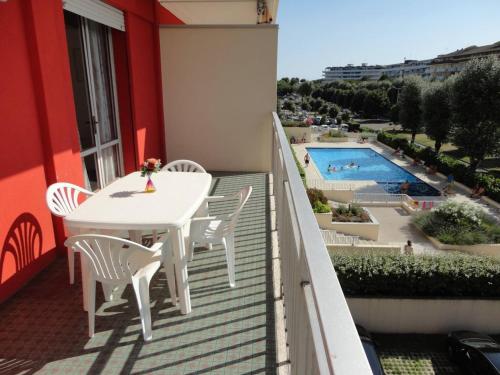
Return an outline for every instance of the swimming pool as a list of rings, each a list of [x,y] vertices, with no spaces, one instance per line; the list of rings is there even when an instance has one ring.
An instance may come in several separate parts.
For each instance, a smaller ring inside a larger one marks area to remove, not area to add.
[[[436,189],[421,180],[409,172],[395,164],[370,148],[306,148],[308,152],[325,180],[372,180],[376,182],[389,193],[394,194],[400,193],[400,185],[407,180],[411,184],[408,191],[408,195],[413,196],[439,196],[440,192]],[[354,166],[350,166],[353,162]]]

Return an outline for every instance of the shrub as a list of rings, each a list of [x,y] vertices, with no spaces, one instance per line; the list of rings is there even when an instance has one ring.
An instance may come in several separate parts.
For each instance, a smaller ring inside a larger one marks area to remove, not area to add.
[[[370,218],[367,212],[363,208],[358,205],[354,204],[350,204],[349,206],[344,205],[340,205],[332,210],[332,217],[333,221],[340,222],[369,222]]]
[[[331,211],[327,198],[324,195],[323,191],[315,188],[308,188],[307,190],[307,194],[312,208],[314,213],[327,213]]]
[[[331,212],[331,209],[329,205],[321,202],[322,201],[315,201],[313,205],[312,204],[313,212],[318,213],[327,213]]]
[[[298,171],[301,178],[305,186],[306,186],[306,181],[305,172],[302,166],[298,160],[295,152],[293,148],[294,147],[291,147],[292,153],[297,166]]]
[[[500,230],[495,222],[487,217],[480,208],[468,203],[461,203],[454,201],[447,201],[431,212],[425,212],[415,217],[414,223],[427,234],[437,238],[440,242],[448,244],[465,245],[470,245],[484,243],[496,243],[499,239],[498,234]]]
[[[473,256],[457,254],[443,256],[410,256],[373,254],[369,255],[348,255],[331,253],[331,259],[344,292],[347,296],[366,297],[374,296],[383,297],[404,297],[409,298],[428,297],[432,298],[441,297],[498,298],[500,294],[500,262],[491,257]]]
[[[282,126],[285,127],[309,127],[309,126],[306,122],[302,121],[288,120],[284,120],[286,121],[282,121]]]
[[[348,131],[351,132],[359,132],[360,130],[361,125],[356,121],[354,120],[350,120],[348,124]]]
[[[345,134],[340,131],[336,130],[331,130],[333,131],[329,131],[328,136],[334,138],[342,138],[346,136]]]
[[[311,205],[315,205],[313,204],[318,201],[326,205],[328,201],[324,194],[322,190],[314,188],[308,188],[307,190],[307,194]]]

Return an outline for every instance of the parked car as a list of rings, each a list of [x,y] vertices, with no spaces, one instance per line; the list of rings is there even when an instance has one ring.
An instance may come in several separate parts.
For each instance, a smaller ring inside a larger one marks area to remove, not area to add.
[[[469,374],[478,375],[500,375],[500,344],[488,335],[470,331],[455,331],[448,334],[447,341],[448,354],[451,360],[459,365],[461,370]]]
[[[322,125],[319,127],[323,130],[329,130],[329,129],[328,125]]]
[[[373,340],[371,335],[364,327],[360,325],[356,325],[357,330],[361,340],[364,350],[369,362],[372,371],[374,375],[386,375],[381,364],[377,349],[377,345]]]

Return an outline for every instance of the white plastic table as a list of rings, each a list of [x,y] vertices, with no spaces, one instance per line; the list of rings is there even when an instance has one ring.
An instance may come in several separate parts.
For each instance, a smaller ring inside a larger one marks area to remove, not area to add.
[[[140,172],[135,172],[117,180],[86,200],[70,214],[63,219],[68,228],[78,230],[80,233],[86,229],[93,230],[130,230],[132,240],[140,242],[140,231],[160,230],[169,229],[176,267],[175,274],[179,295],[181,313],[186,314],[191,312],[191,307],[189,287],[187,275],[187,263],[184,239],[184,228],[209,193],[212,178],[210,174],[206,173],[174,172],[160,172],[152,175],[153,182],[156,187],[156,192],[150,193],[144,192],[147,179],[140,176]]]

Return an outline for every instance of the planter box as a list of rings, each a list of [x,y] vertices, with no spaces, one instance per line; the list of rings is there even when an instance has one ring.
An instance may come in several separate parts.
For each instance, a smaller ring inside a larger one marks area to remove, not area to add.
[[[293,137],[298,141],[296,142],[301,142],[302,138],[304,138],[307,143],[311,143],[311,128],[309,127],[283,127],[283,128],[288,139],[289,140]]]
[[[454,330],[462,329],[492,333],[500,333],[500,300],[452,299],[408,299],[386,298],[350,298],[346,299],[355,322],[361,324],[371,331],[386,333],[444,333]]]
[[[379,234],[379,223],[371,213],[365,208],[372,222],[362,223],[352,222],[332,222],[332,213],[321,214],[315,213],[316,218],[321,229],[331,230],[335,230],[341,233],[352,235],[359,236],[366,239],[377,241]]]
[[[415,227],[429,239],[437,249],[443,250],[458,251],[468,253],[474,255],[480,255],[487,256],[500,257],[500,244],[487,244],[465,245],[454,245],[441,243],[438,239],[430,236],[423,232],[419,227],[412,223],[414,227]]]

